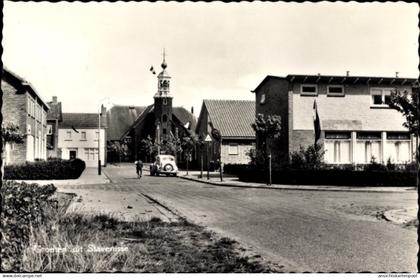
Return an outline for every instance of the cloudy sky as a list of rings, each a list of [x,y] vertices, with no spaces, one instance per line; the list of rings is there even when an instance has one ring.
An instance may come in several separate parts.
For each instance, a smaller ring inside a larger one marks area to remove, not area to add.
[[[156,76],[149,71],[151,64],[159,70],[162,59],[162,49],[166,47],[168,71],[172,78],[171,88],[176,106],[194,107],[197,116],[203,99],[253,99],[254,95],[250,93],[266,75],[309,74],[323,74],[344,75],[347,69],[353,75],[394,76],[397,70],[404,77],[418,77],[418,32],[417,23],[418,5],[405,3],[307,3],[303,4],[289,3],[162,3],[134,2],[102,3],[18,3],[4,2],[3,54],[2,58],[6,67],[31,82],[45,100],[50,100],[55,94],[62,103],[64,112],[96,112],[100,103],[109,101],[116,104],[135,105],[147,105],[152,103],[157,87]]]

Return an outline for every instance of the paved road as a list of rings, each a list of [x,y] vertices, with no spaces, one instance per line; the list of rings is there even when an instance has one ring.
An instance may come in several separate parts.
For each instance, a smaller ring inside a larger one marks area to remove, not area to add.
[[[416,230],[399,226],[378,218],[376,214],[388,209],[417,206],[417,193],[380,193],[288,191],[218,187],[170,177],[155,177],[145,176],[139,181],[134,178],[134,168],[110,167],[105,170],[114,183],[105,185],[101,188],[110,191],[120,191],[130,193],[139,192],[154,198],[195,222],[205,225],[212,229],[237,239],[241,242],[250,246],[270,259],[284,265],[288,271],[332,272],[358,272],[362,271],[381,272],[416,272],[417,254],[418,250]]]

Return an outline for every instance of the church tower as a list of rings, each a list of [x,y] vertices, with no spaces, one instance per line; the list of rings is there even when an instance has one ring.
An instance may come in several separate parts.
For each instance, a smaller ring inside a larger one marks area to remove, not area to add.
[[[165,59],[165,49],[163,55],[163,61],[161,65],[162,71],[157,75],[158,81],[158,88],[157,92],[154,96],[155,125],[158,131],[158,137],[159,143],[167,139],[172,129],[172,96],[170,92],[170,77],[166,70],[167,66]]]

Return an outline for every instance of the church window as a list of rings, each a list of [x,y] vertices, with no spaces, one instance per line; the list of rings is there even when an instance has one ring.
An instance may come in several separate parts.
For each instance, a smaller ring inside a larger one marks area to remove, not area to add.
[[[163,105],[167,105],[167,99],[165,98],[163,98]]]
[[[162,121],[165,122],[167,122],[167,115],[163,115]]]
[[[163,130],[163,134],[166,135],[167,133],[167,131],[165,127]]]

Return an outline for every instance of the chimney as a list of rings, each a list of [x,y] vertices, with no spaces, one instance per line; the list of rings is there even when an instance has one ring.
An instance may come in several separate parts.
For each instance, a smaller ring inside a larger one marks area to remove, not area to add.
[[[57,102],[57,96],[53,96],[52,99],[52,101],[55,105]]]
[[[191,106],[191,114],[194,114],[194,108],[195,107]]]
[[[397,72],[399,71],[395,72],[395,77],[398,78],[398,76],[399,72]]]
[[[350,71],[346,71],[346,76],[349,77]]]

